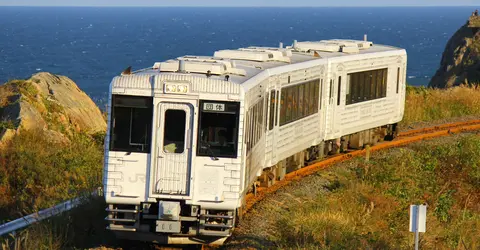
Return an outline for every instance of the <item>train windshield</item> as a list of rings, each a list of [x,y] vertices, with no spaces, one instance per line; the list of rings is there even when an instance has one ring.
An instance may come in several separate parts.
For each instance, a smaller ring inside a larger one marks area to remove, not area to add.
[[[136,152],[149,153],[150,149],[153,102],[152,97],[127,96],[121,95],[113,95],[112,100],[111,127],[110,146],[110,151]]]
[[[238,136],[239,112],[240,103],[236,102],[201,101],[200,102],[200,110],[198,136],[198,147],[197,156],[209,156],[215,158],[219,157],[226,158],[237,158]]]

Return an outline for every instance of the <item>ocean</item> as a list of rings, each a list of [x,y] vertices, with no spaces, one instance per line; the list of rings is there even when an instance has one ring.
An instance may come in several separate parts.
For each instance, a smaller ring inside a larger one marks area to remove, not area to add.
[[[150,67],[156,62],[184,55],[212,55],[215,50],[251,46],[278,46],[280,41],[289,46],[294,39],[301,41],[340,38],[362,40],[365,33],[375,43],[391,45],[406,48],[408,55],[408,82],[413,85],[427,85],[439,65],[445,45],[454,32],[467,21],[474,7],[427,7],[301,8],[228,8],[92,7],[0,7],[0,82],[3,83],[11,79],[27,78],[36,72],[45,71],[70,77],[99,104],[105,104],[110,80],[131,65],[135,69]]]

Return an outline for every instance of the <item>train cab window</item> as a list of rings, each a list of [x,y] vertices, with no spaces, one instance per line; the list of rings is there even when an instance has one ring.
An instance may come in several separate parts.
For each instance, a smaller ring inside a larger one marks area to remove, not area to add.
[[[185,111],[181,110],[176,110],[170,109],[165,112],[164,123],[164,152],[169,153],[183,153],[184,151],[185,143],[186,115]]]
[[[151,97],[130,96],[120,95],[112,95],[112,102],[111,118],[110,151],[134,152],[150,153],[151,134],[153,110],[153,98]]]
[[[237,158],[238,136],[239,112],[240,106],[239,102],[200,101],[200,110],[198,132],[198,137],[197,156],[203,156],[229,158]]]

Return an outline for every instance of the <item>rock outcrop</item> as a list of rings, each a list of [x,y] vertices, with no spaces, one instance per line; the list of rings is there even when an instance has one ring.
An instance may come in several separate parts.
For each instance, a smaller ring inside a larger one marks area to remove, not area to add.
[[[471,18],[468,22],[458,30],[448,42],[442,57],[440,68],[439,68],[429,84],[430,87],[434,87],[445,88],[465,84],[469,85],[474,84],[480,84],[480,17],[476,16]]]
[[[20,132],[22,129],[43,131],[44,135],[54,141],[63,142],[68,142],[68,137],[77,132],[82,132],[90,134],[106,131],[106,123],[100,110],[85,92],[81,91],[75,83],[67,77],[54,75],[49,73],[42,72],[34,75],[29,80],[14,80],[0,86],[0,143],[12,137],[12,134]]]

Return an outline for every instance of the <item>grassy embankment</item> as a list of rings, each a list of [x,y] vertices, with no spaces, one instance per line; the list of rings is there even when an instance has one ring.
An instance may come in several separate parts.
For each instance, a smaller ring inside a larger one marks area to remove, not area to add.
[[[19,100],[11,97],[18,93],[22,94],[22,99],[41,111],[42,119],[48,123],[48,128],[60,133],[61,138],[56,140],[42,131],[22,130],[10,140],[0,147],[0,224],[9,220],[18,218],[78,196],[85,196],[89,200],[88,195],[101,185],[101,180],[103,156],[103,136],[101,133],[90,135],[77,131],[60,119],[63,108],[54,102],[47,101],[30,82],[22,80],[14,80],[3,86],[0,92],[0,116],[3,111],[2,107]],[[90,207],[83,207],[84,213],[75,211],[65,216],[56,218],[41,225],[33,227],[28,231],[21,232],[14,237],[8,236],[0,239],[0,249],[6,247],[16,240],[22,249],[59,249],[62,243],[74,241],[82,234],[82,230],[88,230],[86,223],[92,214]],[[17,129],[13,121],[0,121],[0,130],[7,129]],[[83,226],[79,232],[79,225]]]
[[[330,180],[324,187],[325,191],[312,199],[309,191],[290,192],[295,199],[288,203],[268,204],[264,208],[274,219],[269,228],[268,239],[275,246],[279,248],[334,249],[410,249],[413,245],[413,234],[408,232],[408,210],[410,204],[428,203],[427,232],[421,236],[421,249],[480,249],[480,176],[480,139],[477,134],[421,143],[405,148],[398,148],[373,154],[369,162],[362,158],[357,158],[345,164],[340,164],[326,171],[319,172],[318,177]]]
[[[36,210],[48,207],[75,196],[87,190],[91,190],[101,185],[102,162],[103,152],[101,144],[102,140],[83,135],[76,135],[69,138],[73,143],[67,146],[50,143],[36,133],[23,131],[11,143],[8,147],[0,152],[0,216],[0,220],[16,218]],[[97,233],[103,228],[103,203],[101,199],[92,201],[90,206],[83,206],[63,216],[53,219],[32,227],[15,237],[23,247],[34,246],[47,249],[60,249],[70,246],[78,246],[79,242],[85,244],[88,237],[85,233],[91,231]],[[434,90],[422,88],[408,88],[405,117],[403,124],[408,126],[418,122],[425,122],[443,120],[463,116],[480,115],[480,90],[472,88],[458,88],[450,90]],[[12,124],[3,124],[4,128]],[[94,211],[90,208],[99,208]],[[85,219],[85,215],[91,216]]]
[[[435,123],[442,122],[446,122],[462,117],[476,118],[480,119],[480,86],[476,87],[458,87],[447,89],[433,89],[421,87],[414,87],[408,86],[407,91],[404,117],[401,124],[404,129],[419,123],[427,123],[431,122]]]

